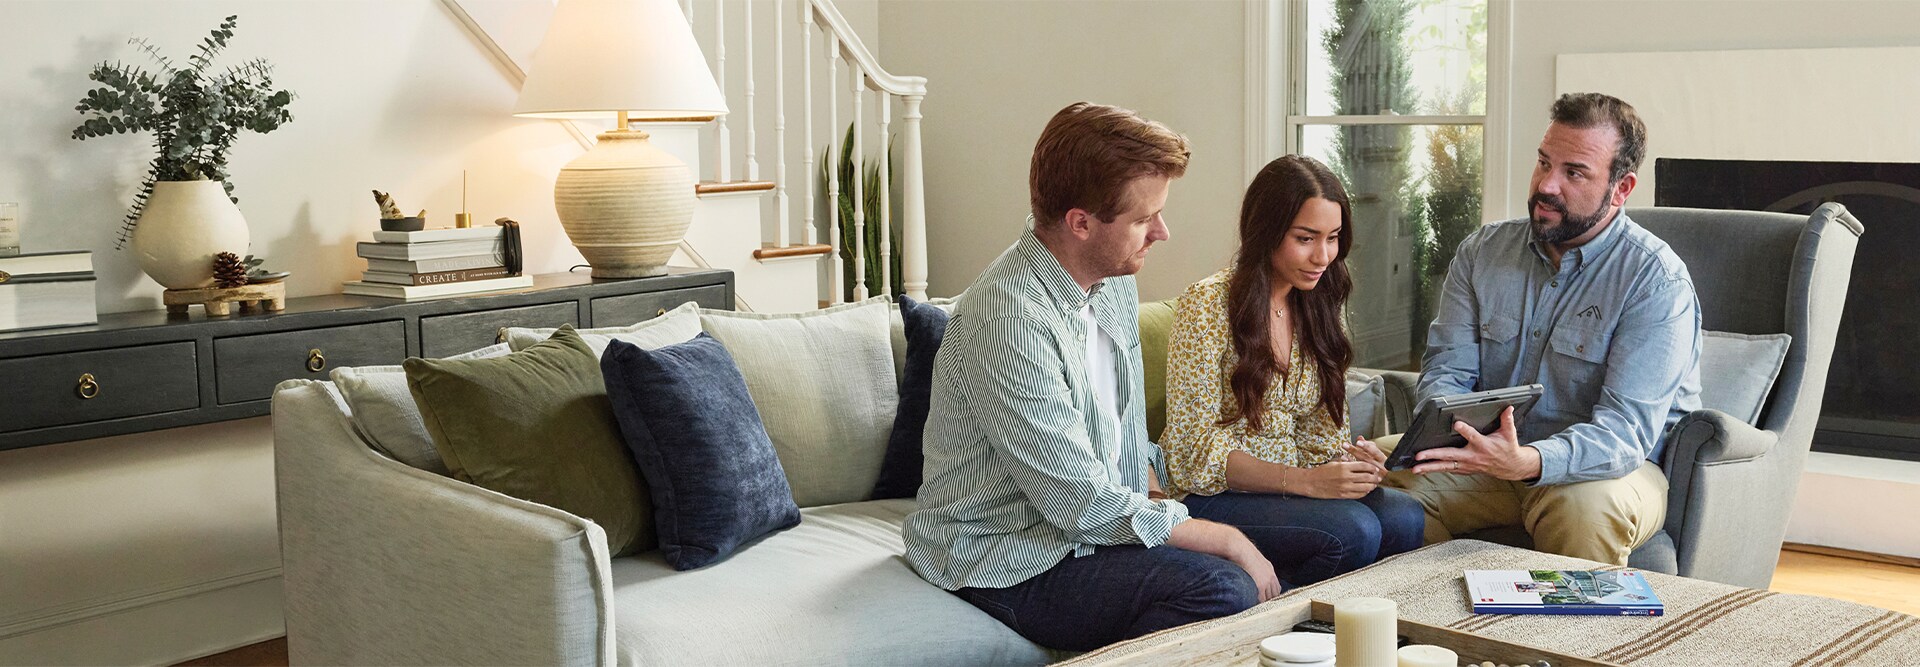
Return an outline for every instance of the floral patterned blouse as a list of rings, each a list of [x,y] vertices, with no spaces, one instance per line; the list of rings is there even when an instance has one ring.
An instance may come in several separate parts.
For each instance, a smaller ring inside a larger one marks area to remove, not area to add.
[[[1222,427],[1217,422],[1235,406],[1229,382],[1234,356],[1227,314],[1227,294],[1233,269],[1229,268],[1191,285],[1179,300],[1171,336],[1167,377],[1167,425],[1160,444],[1165,452],[1174,494],[1214,495],[1226,490],[1226,463],[1229,453],[1239,449],[1261,460],[1307,468],[1336,458],[1350,439],[1348,423],[1334,423],[1320,403],[1320,385],[1313,361],[1303,358],[1297,335],[1291,348],[1288,374],[1267,391],[1263,430],[1249,433],[1244,418]]]

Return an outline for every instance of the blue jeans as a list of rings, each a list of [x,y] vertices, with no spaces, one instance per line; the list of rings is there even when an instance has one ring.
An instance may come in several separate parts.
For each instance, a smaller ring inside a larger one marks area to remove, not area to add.
[[[1382,487],[1357,500],[1317,499],[1294,495],[1226,492],[1211,496],[1190,495],[1183,500],[1192,516],[1238,527],[1272,563],[1280,580],[1289,588],[1310,584],[1372,564],[1376,560],[1421,547],[1426,518],[1423,506],[1406,493]]]
[[[987,613],[1032,642],[1054,649],[1085,651],[1180,625],[1235,614],[1259,603],[1259,592],[1251,577],[1243,569],[1221,558],[1164,545],[1152,548],[1129,545],[1097,547],[1095,553],[1077,558],[1070,555],[1045,572],[1007,588],[961,588],[953,593]]]

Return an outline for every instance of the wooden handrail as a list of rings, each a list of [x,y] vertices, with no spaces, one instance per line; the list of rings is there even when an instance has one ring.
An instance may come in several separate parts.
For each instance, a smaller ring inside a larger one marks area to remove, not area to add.
[[[833,252],[833,246],[822,244],[813,244],[811,245],[796,245],[784,247],[768,247],[755,250],[752,254],[755,260],[766,260],[797,257],[827,255]]]

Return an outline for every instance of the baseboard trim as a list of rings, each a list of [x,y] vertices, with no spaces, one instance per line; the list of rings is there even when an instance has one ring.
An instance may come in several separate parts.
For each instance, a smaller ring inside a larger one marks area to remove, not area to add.
[[[1888,564],[1907,567],[1920,568],[1920,558],[1876,553],[1836,547],[1788,542],[1782,544],[1783,550]]]
[[[132,610],[246,585],[281,576],[281,567],[276,567],[165,589],[104,600],[91,600],[74,603],[38,612],[33,616],[9,621],[0,626],[0,641],[48,629],[108,616]]]

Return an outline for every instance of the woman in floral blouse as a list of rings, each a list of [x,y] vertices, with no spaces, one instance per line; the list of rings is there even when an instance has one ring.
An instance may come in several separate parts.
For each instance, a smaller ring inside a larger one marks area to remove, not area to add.
[[[1379,487],[1386,457],[1372,442],[1350,439],[1343,379],[1354,355],[1341,315],[1353,285],[1345,263],[1351,247],[1351,209],[1344,187],[1324,165],[1308,157],[1286,156],[1267,164],[1249,187],[1240,214],[1241,245],[1232,266],[1190,286],[1179,301],[1171,342],[1168,375],[1168,425],[1162,438],[1175,493],[1182,493],[1192,516],[1235,525],[1257,544],[1287,584],[1306,585],[1421,546],[1425,516],[1418,502],[1398,491]]]

